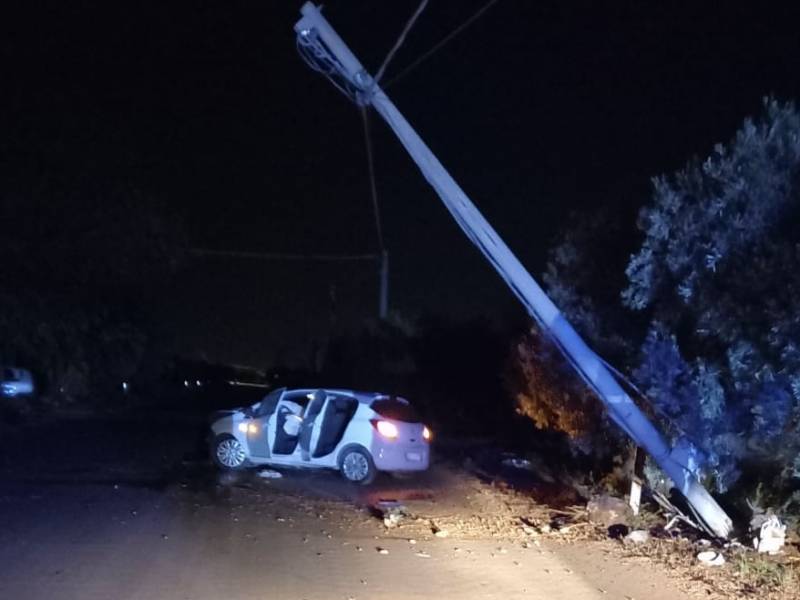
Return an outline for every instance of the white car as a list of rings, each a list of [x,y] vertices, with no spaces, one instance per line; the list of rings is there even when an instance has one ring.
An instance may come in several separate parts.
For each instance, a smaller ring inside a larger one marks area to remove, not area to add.
[[[32,375],[28,370],[20,368],[4,366],[0,366],[0,396],[8,397],[27,396],[34,394],[34,385]]]
[[[406,473],[425,470],[429,467],[431,431],[423,424],[407,400],[383,394],[334,389],[281,389],[274,390],[253,406],[216,413],[211,426],[211,456],[219,468],[232,470],[265,465],[276,466],[338,469],[349,482],[369,484],[379,471]]]

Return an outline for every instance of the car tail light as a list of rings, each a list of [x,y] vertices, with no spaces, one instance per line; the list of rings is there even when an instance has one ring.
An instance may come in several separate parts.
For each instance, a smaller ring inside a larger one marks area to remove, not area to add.
[[[388,439],[396,439],[399,433],[396,425],[388,421],[382,420],[372,420],[371,422],[377,431],[384,437]]]
[[[430,429],[426,426],[424,426],[423,429],[423,437],[426,441],[430,442],[432,438],[432,433]]]

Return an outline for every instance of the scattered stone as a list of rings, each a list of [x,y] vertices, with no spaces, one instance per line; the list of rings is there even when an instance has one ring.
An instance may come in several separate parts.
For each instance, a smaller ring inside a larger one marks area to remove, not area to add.
[[[504,466],[511,467],[516,469],[529,470],[533,470],[531,462],[529,460],[522,458],[515,457],[513,458],[507,458],[501,461]]]
[[[424,558],[430,558],[431,556],[431,555],[425,552],[418,552],[415,554],[417,557]]]
[[[607,527],[620,523],[627,524],[631,515],[631,511],[630,507],[625,500],[608,495],[601,495],[591,498],[587,504],[586,508],[589,520],[593,522],[601,524]]]
[[[265,479],[278,479],[283,477],[281,473],[277,471],[269,469],[264,469],[258,472],[258,476]]]
[[[704,551],[697,554],[697,560],[702,564],[706,566],[721,566],[726,562],[722,554],[714,551]]]
[[[556,533],[562,534],[566,534],[567,533],[572,529],[572,525],[566,525],[556,530]]]
[[[385,527],[389,529],[399,526],[403,519],[407,517],[406,507],[400,502],[393,500],[381,500],[373,506],[374,511],[381,516]]]
[[[380,548],[380,547],[376,549],[379,554],[384,555],[388,555],[389,553],[388,549],[382,548]]]
[[[413,545],[417,544],[417,540],[413,539],[409,539],[407,540],[409,544]]]
[[[650,539],[650,533],[645,530],[634,530],[627,534],[624,538],[625,542],[630,542],[638,544],[648,542]]]

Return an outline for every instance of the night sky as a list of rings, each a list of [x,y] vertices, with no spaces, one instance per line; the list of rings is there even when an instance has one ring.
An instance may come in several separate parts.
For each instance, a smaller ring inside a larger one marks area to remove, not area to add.
[[[355,106],[297,57],[292,29],[301,1],[262,2],[40,2],[4,11],[0,49],[3,70],[2,126],[6,140],[18,138],[50,160],[69,162],[70,167],[134,182],[185,220],[192,246],[235,251],[309,253],[363,253],[377,250],[360,118]],[[728,140],[744,117],[758,112],[763,95],[800,99],[800,11],[784,3],[698,8],[697,3],[592,2],[580,3],[500,0],[471,27],[386,91],[534,275],[543,269],[547,249],[571,212],[604,211],[633,224],[637,208],[648,198],[649,177],[678,169],[691,155],[706,155],[715,142]],[[179,350],[208,358],[264,365],[274,361],[301,362],[310,343],[376,315],[377,268],[369,264],[338,266],[206,258],[191,263],[171,286],[159,291],[160,311],[179,336]],[[519,315],[514,298],[461,233],[390,132],[375,117],[373,131],[384,231],[392,262],[391,307],[408,316],[433,313],[457,319],[481,315],[502,323]],[[323,12],[364,64],[375,71],[418,1],[330,0]],[[485,1],[432,0],[387,72],[386,82],[481,7]]]

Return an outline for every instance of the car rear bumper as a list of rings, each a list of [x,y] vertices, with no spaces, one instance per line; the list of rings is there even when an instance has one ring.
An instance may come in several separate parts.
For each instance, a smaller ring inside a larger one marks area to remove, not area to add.
[[[373,460],[377,469],[383,471],[422,471],[428,469],[430,458],[430,447],[427,445],[413,445],[415,446],[402,445],[380,444],[373,448],[372,453]]]

